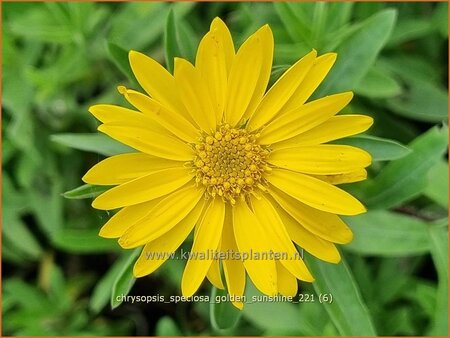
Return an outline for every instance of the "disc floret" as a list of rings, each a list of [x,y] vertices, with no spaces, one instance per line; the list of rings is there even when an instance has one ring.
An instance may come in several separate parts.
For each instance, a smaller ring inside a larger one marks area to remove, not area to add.
[[[270,151],[257,143],[258,134],[249,132],[245,129],[232,128],[227,124],[218,127],[214,133],[203,135],[195,146],[196,155],[193,161],[193,164],[196,171],[196,183],[205,187],[208,194],[214,197],[218,195],[233,204],[235,203],[237,198],[245,198],[246,194],[253,193],[256,187],[265,190],[264,185],[264,172],[271,171],[267,165],[266,160]]]

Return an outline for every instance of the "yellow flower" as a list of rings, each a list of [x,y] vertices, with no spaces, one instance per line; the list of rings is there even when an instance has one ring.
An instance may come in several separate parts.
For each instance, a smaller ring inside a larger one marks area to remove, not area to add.
[[[297,279],[310,282],[314,280],[300,256],[293,242],[318,258],[336,264],[341,259],[334,243],[348,243],[352,238],[352,232],[338,215],[356,215],[366,211],[359,201],[335,185],[363,180],[368,176],[365,169],[372,162],[369,153],[355,147],[324,143],[368,130],[373,121],[370,117],[359,115],[334,116],[349,103],[353,94],[348,92],[331,95],[311,102],[306,102],[331,68],[337,56],[330,52],[318,57],[314,50],[298,61],[266,92],[271,70],[274,44],[271,30],[267,24],[248,38],[236,53],[229,30],[217,17],[200,43],[194,65],[181,58],[176,58],[173,76],[154,60],[133,50],[129,54],[130,64],[139,83],[148,95],[120,86],[119,91],[136,110],[110,105],[94,105],[89,111],[103,123],[98,130],[138,151],[112,156],[94,166],[82,179],[87,183],[98,185],[117,185],[96,198],[92,204],[94,208],[105,210],[121,208],[101,229],[100,237],[119,238],[119,243],[124,249],[145,246],[134,267],[134,276],[140,277],[151,273],[161,266],[194,229],[191,257],[187,262],[181,282],[183,296],[193,295],[206,277],[218,288],[226,287],[231,297],[243,296],[247,273],[256,287],[266,295],[296,295]],[[235,306],[242,308],[242,302],[234,301]],[[223,268],[224,282],[221,277],[220,260]],[[220,251],[224,256],[211,255]]]

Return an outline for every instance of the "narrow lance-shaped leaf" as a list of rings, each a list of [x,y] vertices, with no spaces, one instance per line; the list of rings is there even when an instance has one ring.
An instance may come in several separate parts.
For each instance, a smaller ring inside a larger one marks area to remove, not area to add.
[[[403,157],[411,153],[410,149],[396,141],[368,135],[359,135],[339,140],[333,143],[350,145],[364,149],[372,155],[372,161],[382,161],[395,160]]]
[[[212,286],[211,292],[210,315],[211,325],[217,330],[221,330],[228,329],[232,328],[236,326],[243,312],[233,306],[230,301],[216,301],[216,299],[227,298],[228,294],[227,291],[218,289]]]
[[[448,129],[446,126],[441,128],[435,127],[431,129],[414,140],[408,147],[414,152],[398,160],[392,162],[385,166],[378,176],[373,180],[364,185],[362,199],[369,207],[376,208],[391,208],[419,195],[426,188],[426,175],[429,169],[433,167],[441,158],[447,149],[448,141]]]
[[[352,242],[342,248],[346,250],[357,253],[361,255],[372,255],[390,257],[417,255],[423,254],[429,252],[430,247],[427,233],[428,224],[416,218],[384,210],[374,210],[362,215],[351,217],[345,217],[345,221],[349,224],[354,234],[354,238]]]
[[[81,199],[94,198],[111,188],[111,186],[98,186],[87,184],[85,184],[78,187],[68,191],[64,192],[63,195],[65,198],[72,199]]]
[[[112,309],[118,307],[123,301],[123,296],[127,296],[135,282],[135,278],[133,275],[133,266],[137,257],[141,250],[141,248],[137,248],[130,253],[127,260],[123,264],[121,269],[116,278],[112,287],[111,301],[111,305]]]
[[[323,302],[323,305],[341,335],[346,336],[375,336],[376,332],[368,309],[361,296],[360,292],[352,274],[344,259],[338,264],[332,264],[320,261],[313,257],[308,255],[307,260],[308,266],[315,277],[314,288],[319,297],[324,295],[328,295],[326,300],[331,302]]]
[[[427,335],[444,336],[448,336],[448,228],[448,219],[439,224],[433,225],[429,229],[431,253],[438,275],[438,282],[437,301],[433,323],[430,331]]]
[[[117,67],[127,78],[131,82],[135,85],[135,78],[131,69],[129,62],[128,55],[128,51],[127,51],[118,45],[109,41],[107,44],[107,48],[109,56],[112,61]]]
[[[55,142],[75,149],[92,152],[107,156],[110,156],[123,153],[131,152],[135,151],[133,149],[108,137],[108,136],[102,134],[90,133],[84,133],[74,134],[68,133],[66,134],[57,134],[51,135],[51,140]]]
[[[101,311],[111,298],[113,286],[118,276],[122,271],[124,265],[128,262],[130,253],[131,252],[127,252],[119,258],[111,267],[95,286],[93,293],[90,299],[89,306],[91,310],[95,313],[97,313]]]
[[[164,37],[165,41],[166,62],[168,70],[172,73],[174,66],[174,58],[180,56],[180,49],[178,43],[177,32],[176,21],[174,17],[174,11],[170,10],[167,18]]]
[[[53,234],[52,242],[55,247],[66,252],[80,254],[87,254],[105,252],[110,252],[114,250],[119,250],[119,246],[116,242],[98,236],[98,229],[64,229]]]
[[[392,9],[387,9],[375,14],[361,24],[360,29],[341,44],[337,51],[338,57],[335,65],[325,80],[315,93],[315,97],[322,97],[328,94],[354,89],[369,70],[390,35],[396,19],[396,11]]]

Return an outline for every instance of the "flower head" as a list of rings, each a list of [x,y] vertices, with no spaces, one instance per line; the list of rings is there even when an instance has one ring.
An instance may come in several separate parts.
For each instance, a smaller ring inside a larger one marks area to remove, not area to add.
[[[93,208],[105,210],[122,208],[101,228],[100,236],[119,239],[119,243],[124,249],[145,246],[134,267],[135,277],[147,276],[161,266],[193,231],[194,237],[190,258],[186,265],[181,284],[182,294],[192,296],[206,277],[217,287],[226,288],[231,296],[243,295],[247,274],[258,289],[268,295],[296,295],[297,280],[314,281],[294,243],[318,258],[335,264],[341,259],[334,243],[346,243],[352,240],[352,233],[338,215],[356,215],[366,210],[359,201],[336,185],[364,180],[367,175],[365,168],[371,163],[371,155],[360,149],[349,146],[324,143],[368,130],[373,121],[370,117],[359,115],[337,115],[352,99],[352,92],[341,93],[306,102],[334,64],[337,54],[330,53],[318,56],[314,50],[290,67],[270,89],[266,91],[272,67],[273,39],[269,26],[265,25],[245,41],[236,52],[228,27],[217,17],[200,43],[194,65],[181,58],[176,58],[173,76],[154,60],[138,52],[130,51],[129,58],[132,69],[145,94],[120,86],[119,91],[135,109],[109,105],[93,105],[89,111],[103,123],[98,130],[133,148],[136,152],[112,156],[95,165],[83,178],[85,182],[98,185],[117,185],[93,200]],[[235,306],[242,308],[243,304],[236,300]]]

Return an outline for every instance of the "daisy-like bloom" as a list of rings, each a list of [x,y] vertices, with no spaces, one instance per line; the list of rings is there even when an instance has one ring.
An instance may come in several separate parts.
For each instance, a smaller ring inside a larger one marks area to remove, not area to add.
[[[364,180],[372,158],[366,151],[350,146],[324,143],[365,131],[373,122],[370,117],[359,115],[335,116],[353,99],[350,91],[306,102],[330,70],[337,56],[331,53],[318,56],[314,50],[292,65],[270,89],[266,91],[271,71],[274,44],[271,29],[266,24],[247,39],[236,52],[229,30],[217,17],[200,43],[194,65],[182,58],[176,58],[173,76],[153,59],[135,51],[128,53],[131,67],[145,94],[121,86],[117,89],[135,109],[105,104],[92,106],[89,111],[102,123],[98,130],[133,148],[136,152],[112,156],[95,165],[83,178],[86,183],[116,186],[97,197],[91,205],[100,210],[121,209],[101,228],[100,237],[119,238],[119,244],[126,249],[145,246],[134,267],[134,276],[139,277],[152,273],[170,257],[164,254],[175,251],[193,231],[193,245],[181,281],[182,294],[187,297],[194,295],[206,277],[218,288],[226,288],[232,299],[243,295],[247,274],[258,289],[266,295],[296,295],[298,280],[312,282],[313,278],[300,256],[294,243],[321,260],[338,264],[340,256],[335,244],[349,243],[353,234],[338,215],[356,215],[366,211],[359,201],[336,185]],[[242,309],[243,303],[236,300],[233,305]],[[224,255],[210,255],[217,251]]]

